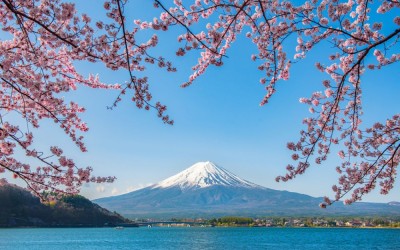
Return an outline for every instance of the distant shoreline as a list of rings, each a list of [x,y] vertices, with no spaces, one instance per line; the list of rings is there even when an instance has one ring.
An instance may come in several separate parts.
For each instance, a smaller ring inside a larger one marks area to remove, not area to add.
[[[133,225],[123,225],[97,226],[84,225],[80,226],[75,226],[77,225],[71,226],[18,226],[14,227],[10,226],[0,226],[0,229],[5,229],[22,228],[28,228],[26,229],[33,228],[31,229],[36,228],[113,228],[117,227],[130,228],[135,228],[139,227],[136,223],[135,225],[131,224]]]
[[[248,226],[207,226],[203,227],[197,226],[192,226],[188,228],[260,228],[275,229],[273,228],[280,229],[391,229],[400,230],[400,227],[283,227],[279,226],[273,227]],[[52,229],[56,228],[65,229],[80,229],[89,228],[87,229],[94,228],[115,228],[119,226],[50,226],[36,227],[38,226],[32,227],[22,227],[24,226],[16,227],[1,227],[0,225],[0,230],[11,229]],[[171,227],[163,226],[152,226],[158,228],[187,228],[189,227],[175,226]],[[122,228],[146,228],[146,226],[122,226]]]

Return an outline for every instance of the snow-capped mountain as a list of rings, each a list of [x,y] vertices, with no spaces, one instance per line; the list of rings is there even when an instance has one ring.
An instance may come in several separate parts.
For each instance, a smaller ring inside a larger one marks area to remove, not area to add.
[[[98,199],[95,202],[111,211],[115,211],[131,218],[144,217],[159,217],[164,218],[181,217],[213,217],[230,215],[251,216],[257,216],[286,215],[290,216],[323,215],[400,215],[400,210],[398,206],[378,203],[358,203],[347,207],[340,203],[336,203],[327,209],[323,210],[318,207],[323,198],[317,198],[302,194],[292,192],[269,189],[245,180],[211,162],[207,161],[197,163],[177,174],[154,185],[131,192],[126,194]]]
[[[229,186],[233,187],[256,188],[261,188],[261,186],[255,184],[248,181],[244,180],[223,168],[217,166],[213,163],[209,161],[204,162],[199,162],[195,164],[181,172],[158,183],[152,186],[153,189],[158,188],[165,188],[178,187],[182,190],[190,190],[200,188],[206,188],[215,185]]]

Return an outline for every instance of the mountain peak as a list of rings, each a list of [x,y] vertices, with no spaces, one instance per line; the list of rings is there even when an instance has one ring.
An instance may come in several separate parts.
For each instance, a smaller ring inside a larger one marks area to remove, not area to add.
[[[400,210],[395,201],[390,204],[357,203],[347,207],[339,203],[329,209],[320,209],[318,205],[322,198],[316,198],[297,193],[269,189],[244,180],[209,161],[197,163],[177,174],[154,185],[122,195],[98,199],[95,202],[112,211],[116,211],[128,215],[133,218],[167,218],[176,217],[185,218],[204,217],[209,218],[230,215],[251,216],[292,216],[297,215],[301,216],[354,215],[372,215],[376,214],[387,215],[400,215]]]
[[[216,165],[213,162],[207,161],[203,162],[199,162],[186,169],[181,172],[158,183],[153,186],[153,188],[160,188],[179,187],[183,190],[203,188],[216,185],[228,186],[245,187],[250,188],[261,187],[257,185],[248,181],[242,179],[230,172],[223,168]]]

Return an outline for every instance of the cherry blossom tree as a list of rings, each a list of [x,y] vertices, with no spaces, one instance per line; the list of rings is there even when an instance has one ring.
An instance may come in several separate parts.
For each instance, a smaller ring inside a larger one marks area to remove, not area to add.
[[[74,4],[58,0],[0,0],[0,12],[2,32],[7,33],[9,39],[1,39],[0,62],[2,114],[0,172],[8,171],[27,182],[28,186],[36,193],[49,189],[64,192],[77,192],[82,183],[90,181],[112,181],[113,177],[97,178],[90,176],[92,168],[78,168],[71,159],[66,158],[59,147],[51,147],[49,156],[32,148],[33,133],[5,120],[4,113],[11,112],[18,114],[32,127],[37,128],[41,119],[53,119],[82,151],[86,150],[80,134],[88,129],[78,115],[85,110],[76,103],[67,103],[59,97],[59,93],[71,91],[82,85],[92,88],[116,89],[119,93],[113,106],[117,104],[126,93],[130,93],[138,108],[155,109],[165,123],[174,123],[165,113],[166,107],[158,102],[153,104],[147,77],[138,78],[135,73],[146,69],[146,65],[153,64],[172,72],[176,69],[164,58],[150,55],[149,50],[158,44],[158,33],[178,27],[185,31],[177,37],[180,45],[176,52],[177,56],[200,51],[200,56],[187,82],[183,83],[181,87],[188,87],[211,66],[222,66],[230,47],[240,35],[245,35],[258,51],[248,57],[258,63],[258,68],[263,76],[259,82],[265,86],[266,94],[260,105],[265,105],[276,92],[276,84],[290,78],[290,68],[321,43],[330,42],[334,48],[316,61],[316,69],[328,75],[323,83],[324,91],[314,93],[308,98],[301,98],[300,102],[308,105],[312,116],[304,119],[305,129],[300,132],[300,139],[287,145],[296,164],[288,165],[286,175],[277,177],[277,181],[287,181],[306,171],[311,165],[324,163],[336,144],[340,147],[339,156],[344,161],[336,168],[340,176],[339,183],[332,187],[335,194],[334,199],[325,198],[322,208],[344,197],[346,205],[356,201],[379,185],[382,194],[386,194],[392,189],[400,159],[400,114],[395,114],[383,122],[377,122],[370,127],[362,126],[362,77],[365,72],[376,70],[399,61],[400,18],[398,14],[400,5],[398,0],[373,2],[360,0],[332,1],[215,0],[173,1],[154,0],[154,6],[161,14],[152,20],[134,20],[135,27],[129,31],[126,24],[129,13],[124,12],[125,0],[102,1],[108,19],[93,23],[88,15],[77,13]],[[104,65],[112,70],[125,70],[127,77],[126,83],[112,84],[101,82],[98,76],[83,76],[73,64],[77,61],[86,61]],[[44,165],[35,169],[15,158],[14,151],[17,147],[25,151],[27,156],[38,160]],[[146,43],[137,43],[136,36],[142,30],[151,30],[155,33]],[[379,21],[382,16],[391,18],[390,23]],[[292,41],[297,41],[297,46],[291,46]]]
[[[332,187],[335,194],[333,201],[326,197],[321,207],[325,207],[351,193],[345,197],[345,205],[360,200],[362,196],[370,192],[379,184],[381,194],[386,194],[392,189],[400,159],[400,114],[395,114],[384,122],[377,122],[370,128],[361,126],[362,104],[361,100],[362,92],[361,78],[366,71],[378,70],[388,65],[396,63],[400,60],[398,45],[400,34],[399,0],[373,2],[366,0],[330,1],[324,0],[298,1],[256,0],[202,0],[188,1],[174,0],[173,4],[167,5],[167,1],[155,0],[154,6],[163,10],[162,14],[151,22],[136,20],[142,29],[167,30],[170,26],[178,25],[184,28],[184,33],[177,38],[182,45],[175,54],[182,56],[192,50],[201,50],[197,65],[193,67],[193,73],[182,87],[189,86],[212,65],[221,66],[229,48],[239,35],[244,34],[257,48],[257,53],[250,56],[252,60],[259,62],[258,68],[265,75],[259,81],[265,85],[266,94],[260,105],[266,104],[275,92],[277,83],[281,80],[288,80],[290,76],[289,71],[293,62],[297,62],[306,57],[308,52],[323,42],[330,42],[334,49],[315,62],[316,69],[327,74],[327,78],[323,83],[324,91],[314,93],[308,98],[301,98],[300,102],[308,105],[312,116],[303,120],[307,128],[300,132],[300,139],[296,142],[291,142],[286,145],[293,153],[292,158],[297,164],[287,166],[287,175],[276,177],[276,181],[288,181],[303,173],[313,164],[320,165],[326,160],[334,145],[338,144],[342,147],[338,154],[343,161],[336,169],[340,176],[338,185]],[[383,23],[379,21],[383,16],[391,16],[390,22]],[[297,47],[287,45],[290,40],[297,40]],[[382,32],[384,27],[389,27],[389,31]],[[205,24],[205,28],[198,30],[201,24]],[[330,61],[324,63],[324,58]]]
[[[73,160],[64,155],[60,146],[53,146],[47,151],[34,148],[34,129],[39,128],[41,119],[52,119],[71,139],[82,152],[86,151],[82,134],[89,129],[78,115],[86,110],[74,102],[66,102],[60,94],[75,90],[79,85],[91,88],[114,89],[120,92],[111,108],[117,105],[123,95],[128,92],[132,93],[132,99],[138,108],[150,109],[154,108],[165,123],[172,124],[172,120],[164,113],[166,107],[158,102],[151,103],[152,97],[148,90],[147,77],[139,78],[133,72],[145,70],[145,64],[155,64],[170,71],[176,71],[163,57],[153,57],[148,54],[148,49],[157,45],[157,36],[151,37],[147,42],[138,43],[135,38],[138,28],[128,31],[125,24],[124,11],[124,1],[103,2],[107,19],[93,23],[87,14],[78,14],[73,3],[56,0],[1,0],[0,5],[1,34],[0,49],[0,103],[0,123],[0,175],[8,171],[16,178],[23,180],[31,191],[43,198],[42,191],[73,194],[78,192],[81,185],[88,182],[112,182],[115,177],[96,177],[91,175],[92,167],[83,168],[76,165]],[[74,62],[82,61],[101,64],[112,70],[124,70],[128,78],[124,84],[110,84],[101,82],[98,75],[83,76],[76,68]],[[17,151],[23,151],[29,162],[39,162],[37,166],[22,161],[15,156]],[[22,118],[23,124],[8,119],[10,113]],[[0,177],[0,182],[4,184],[7,180]]]

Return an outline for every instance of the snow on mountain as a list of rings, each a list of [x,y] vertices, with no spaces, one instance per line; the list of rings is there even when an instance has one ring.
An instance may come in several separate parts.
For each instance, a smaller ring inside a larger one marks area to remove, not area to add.
[[[233,215],[243,216],[302,215],[337,215],[400,215],[400,209],[395,202],[390,204],[370,203],[357,203],[350,206],[345,206],[341,203],[337,203],[328,209],[320,209],[319,204],[323,198],[317,198],[302,194],[292,192],[275,190],[260,186],[242,179],[210,161],[197,163],[183,171],[152,186],[147,187],[125,194],[97,199],[95,202],[111,211],[115,211],[133,218],[148,218],[157,217],[162,218],[183,217],[211,217]]]
[[[161,188],[180,187],[181,190],[187,190],[210,187],[211,186],[218,185],[235,187],[256,188],[263,188],[258,185],[242,179],[234,174],[221,167],[217,166],[213,163],[209,161],[204,162],[199,162],[186,169],[181,172],[162,181],[150,187],[153,189],[157,188]]]

